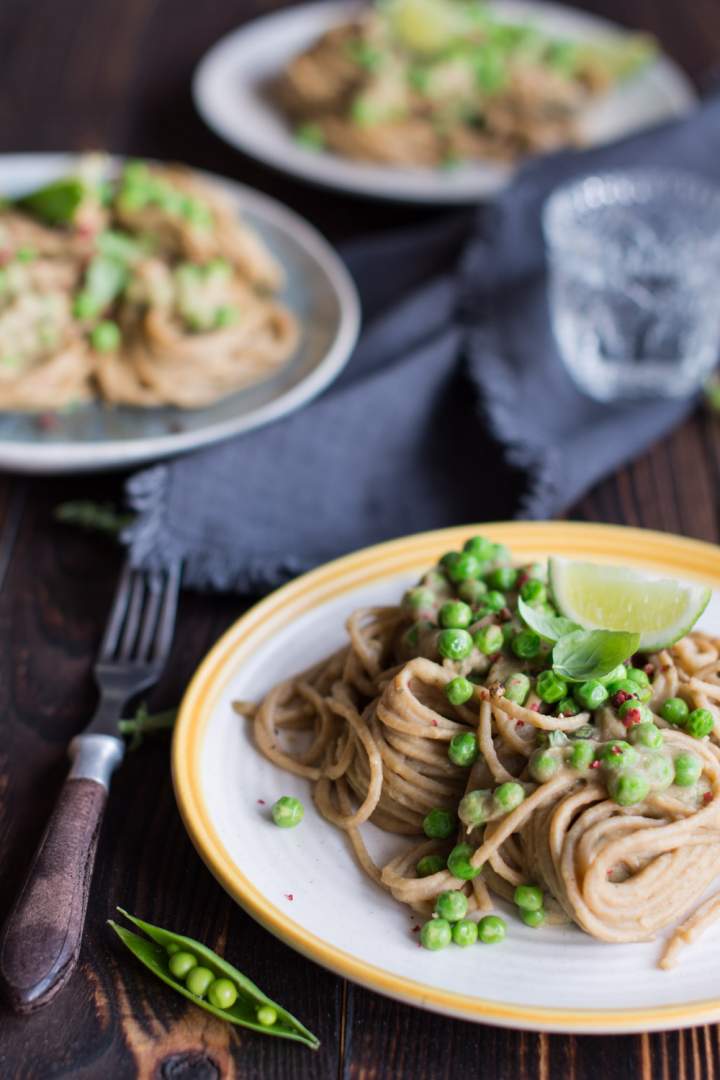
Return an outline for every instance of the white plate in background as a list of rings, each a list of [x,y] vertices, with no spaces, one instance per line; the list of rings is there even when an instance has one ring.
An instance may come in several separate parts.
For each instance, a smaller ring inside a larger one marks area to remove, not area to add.
[[[464,204],[473,202],[502,188],[514,172],[511,166],[489,162],[469,162],[454,169],[406,168],[353,161],[329,152],[309,150],[298,144],[282,114],[268,98],[263,86],[282,71],[287,62],[332,27],[350,20],[360,7],[355,0],[332,0],[296,6],[263,16],[226,35],[209,50],[196,70],[192,87],[196,106],[208,126],[234,147],[271,166],[310,182],[356,194],[411,203]],[[589,145],[611,140],[689,111],[696,98],[689,80],[674,62],[662,55],[642,71],[587,108],[580,124]],[[498,0],[489,7],[507,20],[528,22],[556,36],[584,40],[617,33],[621,27],[597,16],[549,3],[520,0]]]

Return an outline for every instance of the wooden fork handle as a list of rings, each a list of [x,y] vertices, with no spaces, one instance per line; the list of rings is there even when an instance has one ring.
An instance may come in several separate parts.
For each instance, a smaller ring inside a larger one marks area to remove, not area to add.
[[[63,787],[23,888],[9,917],[0,945],[0,979],[10,1004],[18,1013],[28,1013],[48,1003],[63,987],[75,969],[80,948],[99,832],[107,799],[110,774],[121,759],[123,750],[121,741],[111,736],[89,735],[74,740],[75,763]]]

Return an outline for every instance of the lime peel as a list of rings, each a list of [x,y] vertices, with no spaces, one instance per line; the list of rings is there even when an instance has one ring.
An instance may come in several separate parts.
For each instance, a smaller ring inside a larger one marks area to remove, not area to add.
[[[711,596],[710,588],[660,577],[623,567],[572,561],[556,557],[549,560],[549,580],[555,604],[561,614],[585,629],[603,629],[639,633],[638,651],[649,652],[670,646],[690,631],[704,611]]]

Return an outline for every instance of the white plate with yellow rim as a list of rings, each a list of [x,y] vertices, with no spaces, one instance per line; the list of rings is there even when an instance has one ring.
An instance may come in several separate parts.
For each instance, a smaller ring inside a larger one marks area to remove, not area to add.
[[[337,973],[398,1000],[464,1019],[540,1031],[612,1033],[670,1029],[720,1020],[720,990],[716,981],[720,955],[720,928],[710,932],[700,947],[688,949],[677,968],[663,972],[656,967],[660,942],[613,946],[595,941],[575,927],[528,928],[508,911],[508,936],[501,945],[428,952],[419,948],[406,909],[367,879],[356,866],[342,833],[319,816],[312,803],[307,783],[272,766],[254,747],[249,724],[231,709],[233,699],[257,699],[280,679],[299,671],[344,643],[343,619],[359,605],[397,602],[404,588],[444,553],[478,532],[509,545],[519,562],[559,556],[631,566],[712,586],[715,592],[698,626],[720,634],[720,548],[666,534],[619,527],[556,522],[498,524],[447,529],[380,544],[332,562],[283,587],[250,610],[218,642],[197,671],[184,697],[174,735],[173,774],[177,799],[186,827],[199,853],[228,893],[267,929],[295,949]],[[278,830],[269,819],[268,808],[283,793],[298,796],[306,807],[303,824],[294,830]],[[363,832],[373,854],[390,856],[401,841],[366,825]]]
[[[331,28],[349,21],[363,5],[351,0],[302,4],[265,15],[227,34],[210,49],[197,68],[193,83],[194,104],[207,124],[229,144],[271,166],[313,183],[369,197],[405,202],[441,205],[472,203],[501,189],[512,176],[513,167],[491,161],[470,162],[454,169],[404,168],[349,160],[338,155],[304,148],[294,139],[290,127],[269,98],[266,85],[296,56]],[[661,55],[648,67],[585,110],[580,122],[582,136],[588,145],[603,143],[682,114],[691,108],[696,96],[688,79],[673,61]],[[496,0],[488,6],[508,21],[527,23],[555,36],[581,41],[617,34],[622,28],[604,18],[557,4],[523,0]]]

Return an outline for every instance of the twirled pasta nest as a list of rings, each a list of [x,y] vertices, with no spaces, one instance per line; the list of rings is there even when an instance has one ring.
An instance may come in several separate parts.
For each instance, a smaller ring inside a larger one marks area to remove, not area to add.
[[[650,707],[670,753],[690,752],[701,761],[701,776],[691,795],[675,786],[651,793],[636,806],[617,805],[593,768],[583,775],[564,765],[546,783],[535,783],[527,768],[539,736],[580,733],[592,715],[554,716],[535,701],[520,705],[504,696],[505,680],[524,665],[503,655],[487,662],[485,674],[466,703],[453,706],[444,691],[459,669],[456,663],[419,656],[403,660],[401,640],[409,625],[408,612],[397,606],[359,610],[348,620],[349,645],[315,667],[276,686],[257,707],[238,703],[238,711],[254,717],[255,741],[264,755],[284,769],[311,781],[319,812],[347,834],[359,864],[374,881],[423,918],[431,915],[437,896],[447,890],[462,890],[468,899],[468,917],[476,919],[494,909],[493,894],[511,900],[517,885],[534,881],[545,891],[548,921],[571,922],[605,943],[648,940],[693,910],[720,867],[720,640],[693,632],[668,649],[646,658],[652,673]],[[424,816],[437,807],[455,811],[465,792],[496,787],[509,781],[519,781],[526,793],[521,805],[476,830],[461,826],[458,836],[446,841],[423,837]],[[715,722],[711,737],[699,740],[666,723],[658,713],[662,702],[679,694],[691,708],[709,709]],[[415,870],[419,860],[430,853],[446,856],[456,839],[474,847],[471,864],[483,872],[472,880],[460,880],[447,868],[421,878]],[[384,830],[419,839],[382,867],[374,864],[359,829],[368,820]],[[669,967],[682,944],[693,939],[720,911],[720,896],[708,900],[672,935],[660,963]],[[449,761],[448,745],[456,734],[475,732],[480,754],[470,771]],[[627,738],[627,727],[608,705],[593,716],[597,742]],[[304,731],[309,738],[302,752],[286,750],[284,735]]]

